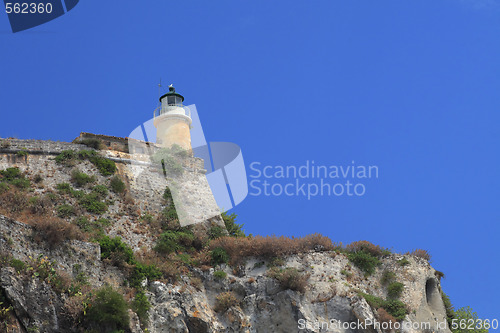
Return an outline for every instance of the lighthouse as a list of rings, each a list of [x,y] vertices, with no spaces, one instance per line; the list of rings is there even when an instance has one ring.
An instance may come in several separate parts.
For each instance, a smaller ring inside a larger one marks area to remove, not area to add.
[[[176,92],[175,88],[170,84],[168,92],[160,97],[161,106],[154,112],[154,125],[157,131],[156,138],[156,143],[161,146],[167,148],[177,145],[186,150],[191,150],[191,139],[190,132],[192,121],[189,109],[183,106],[184,97]]]

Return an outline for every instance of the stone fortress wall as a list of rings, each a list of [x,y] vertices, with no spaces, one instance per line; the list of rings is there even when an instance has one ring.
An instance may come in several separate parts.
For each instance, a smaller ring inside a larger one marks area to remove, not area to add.
[[[151,143],[128,139],[87,133],[82,133],[73,143],[45,140],[0,139],[0,170],[12,166],[19,166],[22,171],[33,170],[40,172],[50,179],[56,171],[53,167],[51,161],[55,156],[66,150],[95,150],[77,142],[83,139],[98,139],[102,144],[100,152],[105,157],[117,163],[118,173],[127,184],[131,195],[142,212],[157,212],[161,207],[163,203],[162,197],[166,187],[171,188],[178,213],[188,217],[183,225],[215,223],[223,226],[223,221],[220,215],[220,210],[216,203],[207,180],[203,160],[195,157],[187,157],[182,159],[183,172],[179,175],[169,175],[165,176],[162,169],[150,162],[150,152],[160,148]],[[56,176],[53,186],[59,181],[69,181]],[[25,152],[28,154],[18,154],[18,152]],[[128,153],[129,149],[136,153]]]

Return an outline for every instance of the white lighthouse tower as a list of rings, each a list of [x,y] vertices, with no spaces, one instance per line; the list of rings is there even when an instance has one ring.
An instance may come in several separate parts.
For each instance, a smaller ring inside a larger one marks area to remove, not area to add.
[[[160,146],[168,148],[175,144],[186,150],[192,150],[190,132],[192,121],[189,109],[183,106],[184,97],[176,92],[172,84],[170,84],[168,92],[160,97],[161,106],[154,112],[154,125],[157,129],[156,142]]]

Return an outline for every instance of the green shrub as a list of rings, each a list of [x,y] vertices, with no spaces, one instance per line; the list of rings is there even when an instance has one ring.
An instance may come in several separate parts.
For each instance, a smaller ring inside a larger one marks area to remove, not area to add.
[[[102,175],[106,176],[114,174],[116,170],[116,164],[112,161],[106,158],[99,155],[96,151],[86,150],[82,150],[77,152],[70,150],[65,150],[55,158],[56,162],[60,164],[70,164],[77,159],[82,160],[87,160],[96,166]]]
[[[75,223],[82,231],[87,232],[91,232],[93,229],[94,231],[95,224],[90,221],[89,221],[87,217],[82,216],[78,218],[77,218],[75,222]]]
[[[20,179],[15,179],[10,182],[13,185],[20,189],[26,189],[30,187],[30,183],[29,179],[25,178],[18,178]]]
[[[76,276],[74,280],[80,284],[85,285],[89,285],[88,278],[84,272],[79,272]]]
[[[388,291],[388,297],[392,299],[398,299],[401,295],[404,289],[404,284],[397,282],[394,281],[389,284],[387,289]]]
[[[7,192],[10,188],[8,184],[5,182],[0,182],[0,194]]]
[[[369,305],[376,309],[380,308],[384,308],[383,307],[385,303],[385,300],[379,297],[373,295],[362,293],[359,294],[362,296],[363,296]]]
[[[218,248],[213,249],[210,254],[211,254],[211,261],[213,265],[228,263],[230,258],[227,252],[222,248],[218,247]]]
[[[57,207],[57,215],[62,218],[68,218],[74,215],[75,215],[75,210],[73,206],[66,204],[64,204]]]
[[[114,161],[108,159],[97,155],[90,158],[89,161],[95,165],[103,176],[108,176],[113,175],[116,171],[116,165]]]
[[[17,167],[11,167],[0,171],[0,180],[2,180],[20,189],[25,189],[30,187],[30,183],[29,179],[25,178],[25,177]],[[1,190],[6,191],[8,190],[8,185],[2,185],[3,189]]]
[[[237,215],[234,213],[228,215],[227,212],[223,212],[221,215],[224,221],[224,223],[228,232],[230,236],[237,237],[245,237],[245,234],[243,230],[242,231],[243,224],[237,224],[236,221]]]
[[[72,197],[79,199],[83,198],[86,195],[84,191],[80,190],[77,190],[71,189],[70,193]]]
[[[160,253],[164,254],[168,254],[173,252],[190,250],[193,244],[194,236],[192,232],[188,231],[178,231],[168,230],[160,235],[155,247],[154,250]]]
[[[147,314],[151,306],[151,305],[147,297],[144,292],[145,291],[139,290],[141,291],[138,291],[132,303],[132,308],[136,313],[140,319],[141,323],[146,324],[148,323],[148,318]]]
[[[144,213],[139,219],[141,221],[148,223],[153,223],[154,219],[154,216],[148,213]]]
[[[147,265],[140,263],[136,263],[129,277],[129,283],[131,287],[137,288],[141,288],[141,282],[146,279],[149,281],[157,279],[160,279],[163,275],[161,271],[157,266],[153,265]]]
[[[407,258],[403,257],[402,259],[398,261],[398,264],[403,267],[408,266],[406,265],[410,265],[410,261]]]
[[[74,190],[70,184],[68,183],[61,183],[56,185],[56,190],[57,188],[58,192],[65,194],[70,194],[72,197],[77,198],[82,198],[85,194],[85,192],[80,190]]]
[[[173,203],[170,204],[170,205],[162,210],[162,216],[166,221],[168,223],[176,221],[178,221],[178,216],[175,207]]]
[[[180,259],[181,262],[186,265],[193,265],[193,261],[190,254],[185,253],[179,253],[178,255],[177,253],[177,258]]]
[[[173,199],[171,191],[168,187],[166,187],[163,194],[163,199],[169,202],[169,203],[172,202]]]
[[[19,157],[24,157],[29,155],[28,150],[27,152],[26,148],[21,149],[23,150],[17,151],[16,155]]]
[[[308,275],[300,273],[296,268],[291,268],[290,267],[283,269],[273,268],[269,270],[268,275],[273,278],[279,281],[280,284],[284,289],[288,289],[298,291],[302,293],[306,291],[305,290],[307,285]]]
[[[380,260],[375,256],[369,253],[362,249],[361,251],[349,253],[347,258],[355,265],[360,269],[365,272],[366,275],[370,275],[374,273],[376,268],[380,264]]]
[[[80,160],[89,160],[94,157],[98,155],[99,154],[95,151],[91,150],[81,150],[76,153],[76,157]]]
[[[394,272],[387,270],[385,270],[382,275],[381,280],[382,281],[380,281],[382,285],[385,285],[389,283],[394,281],[396,279],[396,275]]]
[[[106,212],[108,208],[107,204],[101,201],[99,195],[95,193],[89,193],[91,194],[86,194],[79,200],[79,204],[87,210],[88,212],[96,214],[102,214]]]
[[[108,192],[108,190],[106,186],[102,185],[96,185],[92,188],[92,192],[97,194],[100,198],[104,198],[107,196]]]
[[[162,211],[160,217],[160,221],[164,229],[171,230],[177,230],[181,227],[178,223],[178,217],[175,206],[173,200],[172,193],[168,187],[164,190],[163,198],[166,202],[167,206]]]
[[[384,302],[384,304],[383,308],[390,314],[395,318],[398,320],[403,320],[405,317],[407,313],[406,306],[404,303],[399,300],[393,299]]]
[[[3,179],[10,182],[10,181],[23,177],[18,167],[11,167],[0,171],[0,175],[3,176]]]
[[[225,230],[223,227],[219,226],[212,226],[208,231],[208,235],[209,239],[214,239],[219,238],[225,235]]]
[[[76,186],[81,187],[87,185],[87,184],[95,182],[96,179],[95,176],[90,176],[86,174],[83,172],[81,172],[76,169],[75,168],[72,172],[71,177],[72,182],[75,183]]]
[[[113,176],[110,181],[110,186],[112,191],[116,193],[123,193],[125,190],[125,183],[123,182],[119,176]]]
[[[26,264],[22,261],[14,258],[15,259],[11,259],[10,264],[10,266],[14,268],[18,273],[22,271],[26,268]]]
[[[101,259],[112,259],[116,263],[126,262],[127,263],[132,264],[135,262],[134,255],[132,250],[126,243],[122,242],[121,238],[117,236],[118,237],[110,238],[109,236],[105,236],[98,240],[101,248]]]
[[[223,271],[219,270],[213,273],[215,279],[221,280],[226,278],[227,277],[227,273]]]
[[[75,159],[76,155],[74,151],[72,150],[63,150],[55,159],[56,163],[60,164],[64,164],[74,159]]]
[[[100,332],[109,332],[115,330],[124,329],[124,330],[128,329],[130,319],[128,313],[128,305],[121,294],[116,291],[110,286],[105,286],[97,292],[91,307],[89,307],[86,318],[87,325],[91,328],[99,329]]]
[[[72,189],[70,184],[68,183],[60,183],[56,185],[56,188],[59,192],[66,193],[70,194]]]
[[[382,308],[385,310],[397,320],[403,320],[408,312],[407,312],[405,304],[399,300],[394,299],[386,300],[372,295],[359,292],[359,295],[365,298],[365,299],[369,305],[376,309]]]
[[[453,319],[455,318],[455,311],[453,306],[451,302],[449,297],[442,291],[441,290],[441,294],[443,302],[445,307],[448,325],[450,329],[452,326]]]

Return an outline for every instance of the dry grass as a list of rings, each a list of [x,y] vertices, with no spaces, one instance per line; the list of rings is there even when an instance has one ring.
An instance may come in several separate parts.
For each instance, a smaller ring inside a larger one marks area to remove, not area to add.
[[[84,236],[80,231],[78,227],[59,218],[53,215],[53,204],[48,197],[27,197],[25,193],[16,189],[12,189],[7,192],[0,194],[0,213],[25,223],[34,227],[36,231],[35,238],[38,242],[46,241],[51,248],[60,244],[64,241],[74,239],[83,240]]]
[[[214,310],[217,312],[224,312],[228,310],[230,308],[234,306],[239,305],[239,302],[232,292],[223,292],[216,297],[216,301]]]
[[[7,216],[15,215],[20,213],[27,208],[28,200],[25,193],[15,188],[11,188],[11,189],[7,191],[0,194],[0,213],[1,213]]]
[[[378,257],[382,255],[383,255],[385,249],[368,241],[364,240],[360,240],[362,241],[356,241],[351,243],[346,246],[346,250],[349,252],[355,252],[364,251],[374,256]]]
[[[201,279],[197,277],[191,277],[190,280],[190,285],[197,289],[195,290],[201,291],[203,288],[203,283]]]
[[[399,321],[390,314],[383,308],[378,308],[377,311],[378,318],[381,323],[388,323],[390,328],[395,323]]]
[[[282,288],[297,291],[304,293],[306,289],[307,285],[307,281],[310,275],[301,273],[295,268],[290,268],[281,269],[274,267],[268,271],[268,275],[273,278],[277,279]]]
[[[37,219],[34,219],[27,222],[31,225],[39,232],[39,235],[48,243],[50,247],[54,247],[58,245],[67,240],[83,240],[84,236],[78,227],[63,220],[53,217],[42,216]]]
[[[291,238],[283,236],[278,237],[274,236],[238,237],[238,238],[226,236],[213,240],[210,244],[210,249],[223,248],[229,255],[231,259],[231,264],[235,265],[241,262],[245,257],[262,257],[267,259],[300,253],[319,249],[323,251],[327,251],[335,249],[337,245],[333,244],[329,238],[318,234],[314,234],[299,238]]]
[[[405,254],[410,255],[418,257],[426,260],[430,262],[431,258],[431,257],[430,253],[426,250],[420,249],[416,249],[414,250]]]

